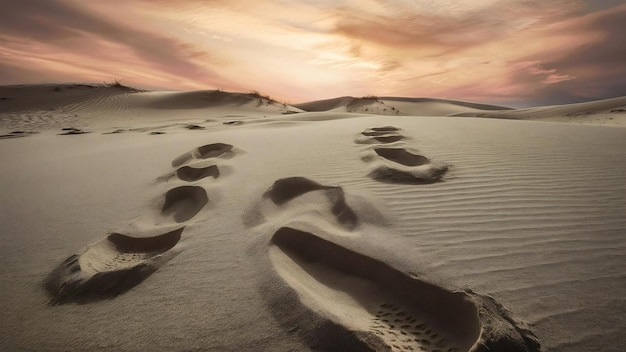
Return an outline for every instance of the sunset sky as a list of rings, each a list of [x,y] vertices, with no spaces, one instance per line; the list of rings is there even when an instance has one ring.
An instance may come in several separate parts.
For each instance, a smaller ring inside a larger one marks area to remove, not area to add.
[[[447,98],[522,107],[592,100],[626,95],[626,1],[604,0],[471,0],[298,0],[97,0],[0,0],[0,85],[51,82],[98,82],[120,80],[123,84],[152,89],[192,90],[218,88],[229,91],[259,91],[281,101],[300,102],[346,95],[367,95]]]

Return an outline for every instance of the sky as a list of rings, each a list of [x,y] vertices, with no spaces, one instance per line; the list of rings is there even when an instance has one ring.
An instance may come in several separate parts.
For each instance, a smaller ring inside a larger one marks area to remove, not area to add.
[[[568,103],[626,96],[626,0],[471,0],[183,0],[0,0],[0,85],[57,82],[117,82],[145,89],[174,90],[220,89],[228,91],[258,91],[279,100],[294,103],[349,95],[363,95],[444,98],[519,107]]]

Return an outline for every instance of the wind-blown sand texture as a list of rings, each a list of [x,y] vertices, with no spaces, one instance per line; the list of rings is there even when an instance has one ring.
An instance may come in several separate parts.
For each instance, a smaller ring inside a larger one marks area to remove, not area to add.
[[[622,351],[625,341],[626,194],[626,130],[620,127],[445,116],[451,113],[505,113],[480,104],[395,98],[358,98],[351,113],[346,98],[291,107],[255,94],[219,92],[148,92],[98,85],[38,85],[0,88],[0,141],[3,164],[0,221],[3,237],[0,253],[1,351],[81,350],[86,351],[250,351]],[[410,116],[383,113],[395,100],[414,105]],[[608,109],[607,101],[552,109],[557,112],[598,105]]]

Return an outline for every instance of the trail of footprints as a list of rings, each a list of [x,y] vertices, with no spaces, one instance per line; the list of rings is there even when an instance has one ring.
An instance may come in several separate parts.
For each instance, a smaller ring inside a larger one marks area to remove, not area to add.
[[[348,204],[342,187],[323,185],[303,177],[288,177],[277,180],[263,195],[260,212],[264,221],[278,221],[280,226],[270,239],[270,248],[291,258],[295,264],[301,266],[301,273],[311,275],[310,279],[325,281],[318,270],[350,280],[356,277],[376,288],[382,296],[371,296],[371,301],[352,312],[364,317],[364,325],[348,326],[360,340],[365,332],[366,350],[441,352],[457,352],[468,350],[480,333],[477,309],[464,295],[446,290],[411,277],[376,259],[354,252],[318,235],[287,226],[279,222],[301,213],[291,212],[289,208],[302,206],[300,199],[306,195],[314,206],[305,210],[317,217],[323,217],[338,230],[353,232],[361,223],[359,213]],[[166,256],[179,242],[185,227],[209,202],[207,191],[196,183],[208,178],[217,179],[223,175],[222,168],[215,160],[233,157],[235,153],[231,144],[215,143],[196,148],[174,159],[171,164],[173,169],[157,179],[185,183],[167,191],[155,226],[150,233],[137,236],[115,233],[88,247],[79,254],[72,255],[51,272],[45,282],[52,303],[85,302],[114,297],[137,285],[171,258]],[[409,151],[402,144],[406,138],[395,126],[369,128],[362,131],[356,143],[373,145],[361,159],[378,164],[369,175],[378,181],[416,184],[440,181],[448,167],[434,165],[429,158]],[[437,313],[431,308],[440,306],[451,314],[438,318],[446,320],[440,330],[428,323]],[[335,289],[356,297],[360,295],[353,286],[334,283]],[[303,280],[297,275],[290,278],[282,277],[293,289],[311,282],[309,278],[292,286],[293,280]],[[329,236],[340,236],[338,231]]]
[[[420,319],[413,316],[401,307],[390,303],[382,303],[377,311],[369,330],[386,342],[395,351],[413,351],[436,352],[459,352],[458,348],[451,346],[448,340],[440,336],[438,332],[429,327],[427,323]]]
[[[367,162],[377,162],[369,174],[370,177],[380,182],[410,184],[425,184],[439,182],[447,171],[449,166],[445,165],[433,163],[428,157],[413,153],[403,145],[406,138],[397,127],[390,126],[380,127],[369,128],[361,132],[355,141],[358,144],[362,144],[375,145],[364,154],[362,159]]]
[[[44,281],[44,285],[51,297],[51,303],[57,304],[69,302],[83,303],[117,296],[140,283],[172,257],[169,252],[179,241],[187,223],[193,219],[209,202],[206,190],[201,186],[194,184],[187,184],[172,188],[165,193],[163,205],[157,215],[147,215],[134,221],[147,222],[152,228],[141,233],[128,234],[112,233],[98,242],[87,247],[78,254],[71,256],[53,270]],[[173,160],[171,165],[177,169],[158,179],[168,180],[174,177],[180,182],[191,183],[210,177],[217,179],[220,175],[220,167],[213,162],[207,166],[206,161],[213,161],[217,158],[231,158],[234,154],[232,145],[221,143],[215,143],[196,148]]]

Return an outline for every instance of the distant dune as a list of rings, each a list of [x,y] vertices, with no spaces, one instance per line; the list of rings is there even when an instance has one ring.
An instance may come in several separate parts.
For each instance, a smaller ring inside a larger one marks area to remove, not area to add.
[[[468,117],[477,117],[528,120],[533,120],[555,122],[561,122],[616,125],[626,125],[626,97],[620,97],[611,99],[564,105],[546,106],[528,108],[524,109],[504,111],[474,112],[465,112],[457,113],[451,116]]]
[[[210,351],[553,352],[621,352],[626,344],[625,292],[626,274],[626,128],[614,126],[624,122],[626,97],[587,103],[517,110],[482,104],[426,98],[342,97],[290,106],[257,92],[189,91],[143,91],[116,84],[52,84],[0,87],[0,243],[0,332],[0,351]]]
[[[466,102],[442,99],[422,98],[383,97],[380,98],[385,104],[393,106],[400,111],[404,115],[427,116],[446,116],[461,112],[478,112],[496,110],[513,110],[510,108],[484,104]]]
[[[399,111],[393,107],[388,105],[381,101],[376,97],[363,97],[359,98],[347,96],[344,97],[294,104],[294,106],[308,112],[342,112],[359,113],[383,115],[400,115]]]
[[[490,105],[449,100],[424,98],[380,97],[371,96],[358,98],[346,96],[337,98],[295,104],[293,105],[305,111],[312,112],[346,112],[385,115],[437,116],[445,116],[456,113],[463,112],[475,112],[489,110],[505,110],[510,108]]]

